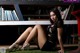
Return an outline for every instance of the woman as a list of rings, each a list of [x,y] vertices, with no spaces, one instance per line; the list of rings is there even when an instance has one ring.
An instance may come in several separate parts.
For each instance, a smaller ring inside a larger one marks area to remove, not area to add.
[[[59,50],[59,52],[64,53],[64,49],[63,46],[61,38],[62,39],[61,37],[63,33],[63,21],[62,21],[60,13],[58,9],[56,8],[50,11],[50,19],[51,25],[48,26],[47,31],[47,36],[45,33],[41,26],[42,25],[35,25],[34,28],[30,27],[25,30],[21,35],[9,48],[10,49],[11,49],[18,46],[19,44],[25,40],[25,41],[22,47],[21,48],[21,49],[25,49],[28,45],[29,47],[29,43],[32,38],[33,40],[33,37],[37,36],[38,40],[38,45],[41,50],[54,50],[52,49],[56,48],[56,44],[57,40],[58,39],[60,46],[61,50]],[[38,35],[35,35],[36,34]]]

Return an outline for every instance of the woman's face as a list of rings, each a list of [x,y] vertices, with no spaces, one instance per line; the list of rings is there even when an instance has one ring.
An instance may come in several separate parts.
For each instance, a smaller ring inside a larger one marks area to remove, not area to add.
[[[56,21],[57,18],[55,13],[54,12],[50,12],[50,19],[54,21]]]

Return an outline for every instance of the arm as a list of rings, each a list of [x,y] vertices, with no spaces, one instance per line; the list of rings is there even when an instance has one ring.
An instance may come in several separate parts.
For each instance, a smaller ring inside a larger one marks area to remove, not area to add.
[[[64,53],[64,50],[62,40],[61,36],[63,31],[64,30],[60,27],[61,28],[57,28],[58,36],[58,40],[60,45],[61,51],[63,53]]]

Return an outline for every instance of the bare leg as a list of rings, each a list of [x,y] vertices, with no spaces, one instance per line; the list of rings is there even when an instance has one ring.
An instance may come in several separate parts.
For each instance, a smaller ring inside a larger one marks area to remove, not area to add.
[[[25,46],[26,48],[26,46],[30,41],[34,36],[35,38],[35,34],[38,33],[38,37],[37,35],[38,39],[38,42],[40,49],[42,48],[46,41],[46,39],[44,31],[40,25],[36,25],[31,32],[24,43],[22,48],[23,50]]]
[[[17,39],[16,43],[20,43],[24,41],[24,39],[25,41],[32,29],[32,27],[27,28],[24,32],[25,33],[22,33],[20,37]]]
[[[32,29],[32,27],[28,27],[21,35],[9,48],[12,48],[18,44],[19,44],[23,41],[26,40],[26,39],[31,31]]]
[[[47,39],[46,40],[46,36],[44,32],[44,31],[40,25],[37,25],[38,33],[38,42],[40,49],[42,48],[45,43]]]

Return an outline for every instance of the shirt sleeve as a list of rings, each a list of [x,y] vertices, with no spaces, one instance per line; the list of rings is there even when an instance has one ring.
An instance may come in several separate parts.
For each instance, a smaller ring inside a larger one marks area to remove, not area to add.
[[[63,26],[63,21],[58,21],[57,24],[57,28],[62,28]]]

